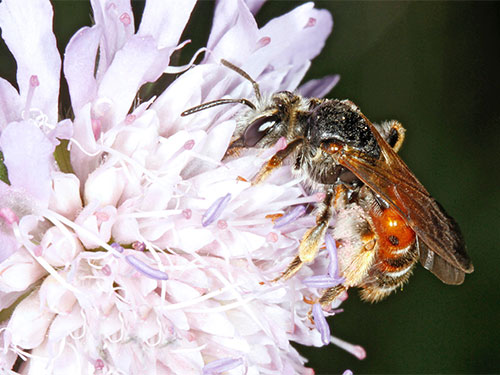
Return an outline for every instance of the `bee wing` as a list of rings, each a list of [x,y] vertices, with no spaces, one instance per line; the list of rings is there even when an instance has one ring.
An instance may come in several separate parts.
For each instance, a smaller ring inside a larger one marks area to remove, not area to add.
[[[378,160],[369,160],[354,149],[346,148],[342,150],[338,162],[350,170],[373,191],[399,212],[420,239],[433,252],[430,256],[428,251],[422,250],[420,254],[420,262],[445,283],[452,284],[460,284],[464,278],[464,274],[473,272],[473,266],[465,250],[464,240],[457,224],[430,195],[402,160],[381,136],[372,124],[367,121],[382,151],[382,157]]]

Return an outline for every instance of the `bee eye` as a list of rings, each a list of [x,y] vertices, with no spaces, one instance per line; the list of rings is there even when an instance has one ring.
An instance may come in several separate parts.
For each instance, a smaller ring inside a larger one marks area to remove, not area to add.
[[[264,116],[266,117],[261,117],[252,122],[246,129],[243,135],[243,139],[244,145],[248,147],[252,147],[256,145],[268,132],[276,123],[278,119],[277,116]]]

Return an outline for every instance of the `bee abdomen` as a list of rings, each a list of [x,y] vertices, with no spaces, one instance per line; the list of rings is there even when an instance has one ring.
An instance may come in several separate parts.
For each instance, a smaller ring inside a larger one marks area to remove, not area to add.
[[[387,208],[381,212],[373,212],[371,216],[373,222],[374,230],[377,236],[378,246],[376,260],[370,270],[365,282],[361,287],[362,289],[361,294],[363,299],[373,302],[379,301],[404,284],[410,277],[414,266],[417,262],[418,258],[418,252],[415,245],[416,236],[414,232],[407,224],[397,211],[391,208]]]

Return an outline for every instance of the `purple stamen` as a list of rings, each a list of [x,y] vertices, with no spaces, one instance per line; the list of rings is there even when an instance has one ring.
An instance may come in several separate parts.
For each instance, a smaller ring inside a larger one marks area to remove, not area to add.
[[[328,268],[328,275],[330,276],[334,279],[339,279],[338,261],[337,256],[337,249],[335,241],[329,233],[326,233],[325,238],[326,248],[329,254],[330,260],[330,262]]]
[[[344,282],[346,280],[343,278],[336,278],[332,277],[329,275],[318,275],[314,276],[308,277],[302,280],[302,283],[308,287],[317,288],[330,288],[338,285]]]
[[[124,248],[117,243],[115,242],[110,245],[114,250],[115,250],[120,253],[123,253],[124,252]]]
[[[132,248],[137,251],[141,251],[141,252],[146,250],[146,246],[144,242],[136,241],[132,243]]]
[[[168,275],[164,272],[151,267],[146,264],[142,261],[135,257],[131,255],[126,255],[125,258],[129,264],[133,266],[137,270],[147,276],[154,279],[161,280],[168,280]]]
[[[324,345],[328,345],[330,342],[330,329],[325,317],[322,309],[320,303],[315,303],[312,308],[313,317],[315,325],[317,329],[321,335],[321,339]]]
[[[274,228],[280,228],[293,222],[296,220],[305,213],[306,209],[304,205],[298,205],[300,206],[296,206],[286,214],[275,221]]]
[[[204,214],[202,218],[202,226],[205,227],[209,225],[215,221],[221,214],[231,199],[231,194],[229,193],[222,197],[221,197],[214,201]]]
[[[213,375],[220,374],[224,372],[228,371],[237,367],[243,365],[243,358],[222,358],[224,359],[219,359],[211,362],[204,366],[202,372],[203,375]]]

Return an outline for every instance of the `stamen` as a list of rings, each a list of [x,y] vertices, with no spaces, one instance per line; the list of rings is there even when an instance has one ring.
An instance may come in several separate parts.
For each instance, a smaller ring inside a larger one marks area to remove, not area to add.
[[[257,49],[259,49],[266,46],[271,43],[271,38],[267,36],[263,37],[257,42]]]
[[[3,207],[1,208],[0,209],[0,217],[4,219],[5,222],[9,225],[11,225],[15,223],[19,223],[19,219],[15,212],[10,208],[8,207]]]
[[[35,88],[39,86],[39,82],[38,77],[37,75],[32,75],[30,78],[29,83],[29,87],[26,99],[25,108],[25,112],[28,113],[30,108],[31,108],[31,102],[34,94]]]
[[[42,256],[43,252],[43,247],[40,245],[39,245],[35,247],[33,251],[34,255],[38,257]]]
[[[105,365],[103,360],[99,358],[95,361],[94,366],[95,370],[99,371],[103,369]]]
[[[228,371],[240,366],[244,363],[242,358],[222,358],[224,359],[219,359],[211,362],[204,366],[202,370],[202,375],[213,375],[220,374],[224,372]]]
[[[191,140],[186,141],[183,147],[184,147],[185,150],[190,150],[194,147],[195,143],[195,141],[191,139]]]
[[[317,21],[316,18],[310,17],[307,23],[304,28],[307,28],[315,26]]]
[[[330,329],[325,317],[322,309],[320,303],[315,303],[312,308],[312,311],[315,325],[317,329],[321,335],[321,339],[324,345],[328,345],[330,342]]]
[[[129,264],[133,266],[137,270],[147,276],[154,279],[161,280],[168,280],[168,275],[164,272],[151,267],[146,264],[142,261],[135,257],[131,255],[126,255],[125,258]]]
[[[328,252],[330,258],[330,262],[328,268],[328,275],[334,279],[339,279],[338,261],[337,256],[337,249],[335,241],[329,233],[326,233],[325,238],[326,248]]]
[[[190,219],[192,215],[192,210],[190,209],[185,209],[182,211],[182,215],[183,215],[185,219]]]
[[[287,146],[287,141],[285,137],[281,137],[276,143],[275,146],[278,152],[286,148]]]
[[[346,280],[343,278],[336,278],[332,277],[329,275],[318,275],[314,276],[308,277],[302,280],[302,283],[308,287],[317,288],[323,288],[321,289],[333,287],[343,283]]]
[[[227,221],[223,220],[218,220],[217,223],[217,227],[222,230],[227,228],[228,224],[227,225]]]
[[[92,119],[91,122],[92,129],[95,140],[98,140],[101,133],[102,125],[101,120],[99,119]]]
[[[204,214],[202,218],[202,226],[205,227],[209,225],[215,221],[221,214],[231,199],[231,194],[229,193],[222,197],[218,198],[207,210]]]
[[[280,228],[289,224],[295,221],[296,220],[305,213],[306,209],[304,205],[298,205],[300,206],[296,206],[285,215],[279,218],[275,221],[274,228]]]
[[[111,274],[111,269],[109,265],[107,263],[101,270],[105,276],[110,276]]]
[[[278,240],[279,239],[277,234],[274,232],[270,232],[266,237],[267,242],[276,243]]]
[[[132,114],[128,114],[125,119],[125,123],[128,125],[132,124],[136,119],[136,115]]]
[[[125,26],[129,26],[131,22],[131,18],[129,14],[127,13],[123,13],[119,18],[119,19],[122,23]]]
[[[96,211],[94,214],[95,218],[96,217],[98,225],[103,224],[101,223],[105,222],[109,220],[109,214],[102,212]]]
[[[366,352],[364,348],[358,345],[354,345],[338,338],[331,336],[330,338],[332,343],[348,352],[356,357],[361,360],[365,358],[366,358]]]
[[[146,250],[146,246],[144,242],[136,241],[132,243],[132,248],[135,250],[140,251],[142,252]]]
[[[316,200],[317,203],[321,202],[325,199],[326,195],[326,193],[322,192],[317,192],[319,193],[315,193],[314,196]]]
[[[115,250],[120,253],[123,253],[124,252],[124,248],[117,243],[112,243],[110,246]],[[114,254],[112,255],[116,257],[117,259],[118,257],[118,255]]]

